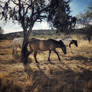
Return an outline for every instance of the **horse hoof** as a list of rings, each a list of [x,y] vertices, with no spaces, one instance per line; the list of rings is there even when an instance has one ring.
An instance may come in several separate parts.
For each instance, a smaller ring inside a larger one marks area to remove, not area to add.
[[[54,63],[50,62],[50,64],[54,65]]]
[[[36,64],[39,64],[39,62],[36,62]]]
[[[50,62],[49,58],[48,61]]]

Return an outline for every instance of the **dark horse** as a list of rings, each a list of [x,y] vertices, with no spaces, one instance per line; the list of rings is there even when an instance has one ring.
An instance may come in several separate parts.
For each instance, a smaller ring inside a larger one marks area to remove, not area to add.
[[[70,49],[72,44],[73,44],[77,47],[78,47],[78,43],[77,40],[71,40],[69,44]]]
[[[60,41],[57,41],[52,39],[48,39],[48,40],[39,40],[39,39],[35,39],[35,38],[32,39],[26,43],[24,46],[25,49],[27,49],[27,46],[29,43],[30,51],[28,52],[27,58],[29,54],[31,54],[32,52],[34,52],[34,58],[35,58],[36,63],[40,63],[37,60],[36,56],[37,56],[37,53],[38,51],[46,51],[49,50],[49,57],[48,57],[48,61],[50,61],[50,54],[51,54],[51,51],[54,51],[58,57],[58,58],[60,62],[60,58],[58,52],[56,51],[56,48],[61,48],[64,54],[66,54],[66,47],[65,44],[61,40]],[[26,48],[25,48],[26,47]]]

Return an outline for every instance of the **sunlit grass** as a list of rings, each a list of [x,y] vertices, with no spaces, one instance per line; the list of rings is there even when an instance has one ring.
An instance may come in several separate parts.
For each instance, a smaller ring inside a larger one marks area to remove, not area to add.
[[[5,81],[3,81],[2,80],[2,85],[8,85],[8,84],[5,80],[9,80],[11,82],[13,81],[13,83],[10,83],[12,85],[16,85],[20,86],[17,88],[21,89],[22,87],[23,92],[28,92],[24,90],[30,90],[29,92],[33,91],[34,92],[73,92],[91,92],[92,84],[92,40],[89,44],[88,40],[81,39],[85,36],[71,35],[71,38],[77,40],[78,42],[78,47],[72,46],[71,48],[67,47],[67,54],[65,55],[62,51],[62,50],[58,48],[57,51],[58,52],[61,59],[61,63],[60,63],[56,54],[52,51],[50,59],[53,64],[50,64],[48,60],[49,52],[47,51],[42,51],[38,52],[37,57],[39,64],[36,64],[33,53],[29,56],[29,61],[28,65],[24,66],[21,60],[21,63],[18,58],[14,59],[12,56],[12,50],[10,46],[11,46],[12,40],[4,40],[1,42],[0,43],[0,79]],[[51,37],[49,36],[43,36],[39,37],[39,39],[42,38],[42,39],[55,38],[53,39],[60,38],[64,38],[64,35],[60,35],[56,36],[55,35]],[[19,49],[18,48],[19,55],[21,50]],[[9,92],[13,92],[15,91],[11,91]],[[12,88],[17,87],[15,86]],[[38,36],[35,37],[38,38]]]

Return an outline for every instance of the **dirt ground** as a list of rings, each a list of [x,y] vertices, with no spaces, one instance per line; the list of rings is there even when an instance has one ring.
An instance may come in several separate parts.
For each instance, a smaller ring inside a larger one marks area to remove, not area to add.
[[[53,62],[53,64],[50,64],[48,61],[48,51],[44,52],[40,52],[37,56],[37,58],[40,64],[38,66],[35,62],[34,59],[33,54],[29,56],[29,63],[25,66],[20,62],[19,57],[15,59],[12,56],[12,51],[11,44],[12,40],[1,40],[0,43],[0,92],[92,92],[92,40],[90,43],[86,40],[78,40],[78,47],[72,46],[72,48],[67,47],[67,53],[68,54],[64,55],[60,48],[56,50],[60,53],[59,54],[61,59],[61,62],[58,61],[58,58],[55,53],[52,52],[51,55],[51,62]]]

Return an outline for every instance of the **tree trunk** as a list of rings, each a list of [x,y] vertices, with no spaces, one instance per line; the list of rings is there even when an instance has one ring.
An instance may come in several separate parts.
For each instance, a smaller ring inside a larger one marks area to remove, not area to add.
[[[25,26],[25,24],[26,23],[22,22],[23,33],[24,39],[23,41],[21,53],[22,57],[21,59],[24,64],[24,65],[28,63],[28,60],[27,60],[30,53],[27,49],[27,45],[29,41],[30,31],[31,33],[34,23],[34,22],[29,25],[29,26]],[[29,27],[29,29],[27,28]]]
[[[25,45],[27,41],[28,43],[28,38],[26,34],[25,33],[26,32],[22,32],[24,33],[24,38],[23,41],[21,55],[22,53],[22,61],[25,65],[27,62],[27,47]]]
[[[29,51],[27,49],[27,45],[29,40],[30,32],[28,32],[32,30],[32,27],[31,30],[27,31],[25,30],[23,31],[24,37],[22,48],[21,55],[22,53],[22,61],[24,64],[24,65],[28,63],[28,57],[29,53],[28,55]]]

